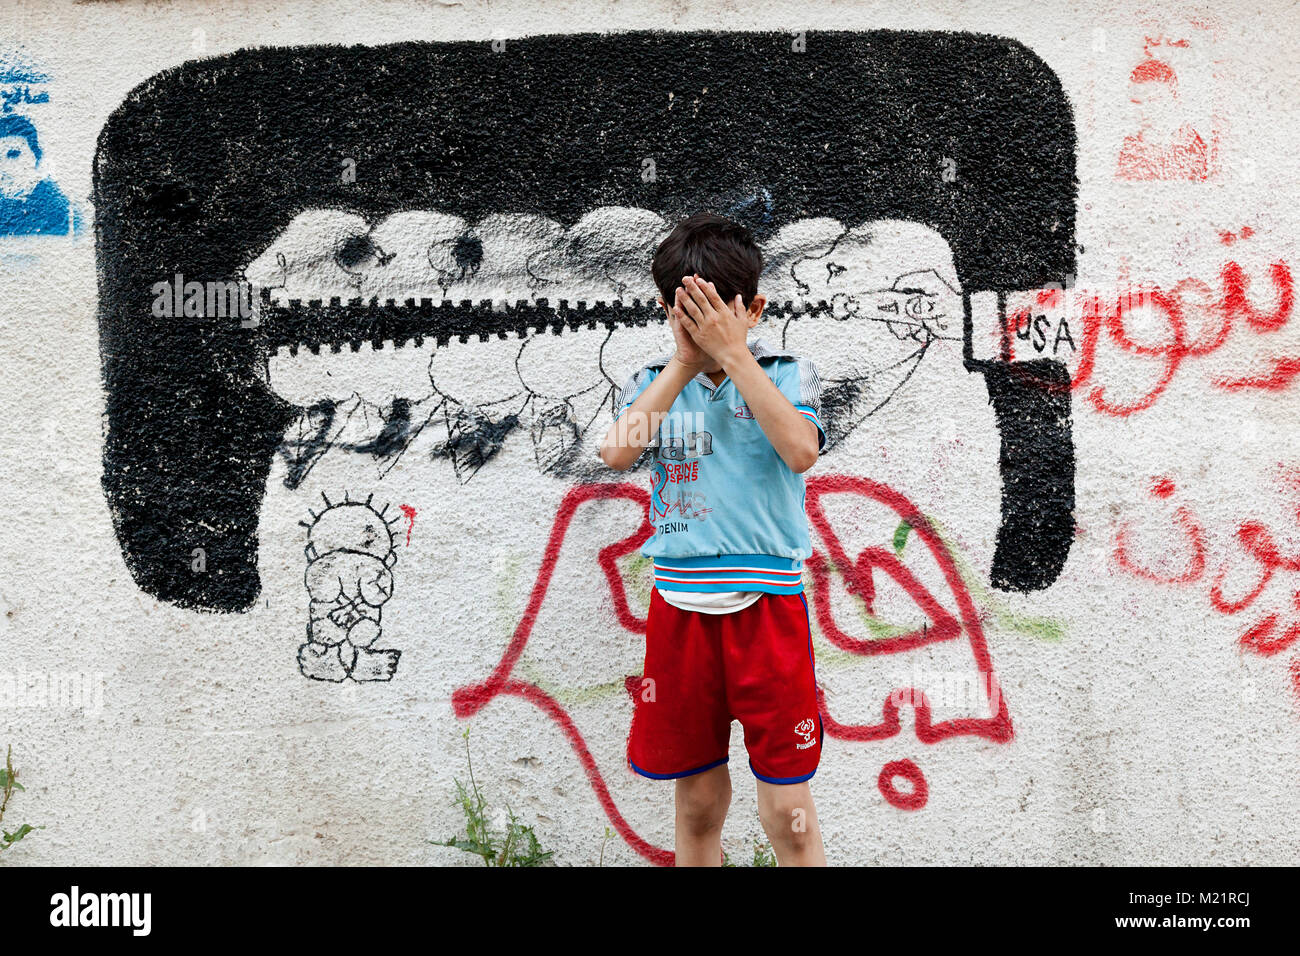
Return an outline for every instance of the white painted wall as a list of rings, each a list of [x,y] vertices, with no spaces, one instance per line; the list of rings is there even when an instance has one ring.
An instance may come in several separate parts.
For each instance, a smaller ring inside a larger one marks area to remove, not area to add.
[[[372,460],[340,453],[321,460],[300,489],[285,489],[281,464],[273,470],[262,512],[263,601],[244,615],[191,613],[155,601],[135,588],[120,556],[100,487],[102,397],[91,237],[0,241],[1,460],[9,513],[0,534],[0,744],[12,743],[24,792],[5,821],[46,824],[11,854],[13,863],[461,863],[453,851],[431,847],[463,822],[452,805],[454,777],[465,778],[464,730],[488,798],[533,824],[560,864],[593,864],[610,823],[576,755],[555,721],[517,697],[499,697],[470,719],[458,719],[452,693],[485,679],[504,653],[526,610],[558,506],[570,488],[538,472],[526,431],[516,432],[493,465],[463,484],[447,464],[409,454],[383,476]],[[1101,410],[1150,395],[1167,357],[1127,353],[1102,332],[1093,372],[1074,394],[1079,536],[1060,580],[1033,596],[993,593],[985,584],[998,522],[994,424],[982,383],[960,369],[960,343],[938,340],[894,402],[860,426],[808,478],[836,473],[870,477],[906,494],[940,525],[962,563],[1015,730],[1005,744],[964,736],[927,745],[918,741],[906,711],[899,734],[874,743],[830,739],[813,785],[832,863],[1294,863],[1300,841],[1300,640],[1267,654],[1240,643],[1274,616],[1272,640],[1300,622],[1300,572],[1280,564],[1257,596],[1231,614],[1220,608],[1248,597],[1264,575],[1237,530],[1260,522],[1279,551],[1300,555],[1300,461],[1294,388],[1226,388],[1216,382],[1266,374],[1275,359],[1300,356],[1300,317],[1258,333],[1241,321],[1218,349],[1185,357],[1149,407],[1125,416]],[[1108,296],[1143,281],[1173,290],[1184,279],[1220,294],[1220,270],[1235,261],[1250,278],[1252,302],[1269,310],[1268,265],[1296,266],[1296,14],[1282,4],[1218,9],[1193,20],[1175,5],[929,3],[902,14],[883,4],[20,4],[0,24],[0,55],[17,51],[52,76],[41,136],[49,163],[66,194],[84,201],[97,132],[130,88],[162,69],[198,57],[258,45],[507,37],[572,28],[971,29],[1020,39],[1058,75],[1074,107],[1079,137],[1079,287]],[[636,530],[639,510],[629,501],[605,501],[579,508],[556,555],[553,578],[514,676],[543,687],[572,715],[626,823],[653,846],[671,845],[671,787],[635,777],[621,764],[631,706],[620,683],[638,672],[641,638],[619,624],[595,560],[598,550]],[[343,493],[418,510],[409,545],[399,539],[382,644],[403,651],[394,681],[364,684],[308,682],[295,658],[307,624],[302,519]],[[1123,139],[1136,129],[1128,76],[1141,59],[1144,37],[1189,38],[1181,73],[1189,120],[1218,137],[1219,170],[1205,182],[1141,182],[1115,178]],[[899,681],[918,681],[942,709],[937,675],[969,671],[968,642],[930,653],[858,658],[835,650],[815,629],[820,674],[841,722],[878,720],[880,702]],[[738,727],[732,747],[735,798],[724,844],[735,859],[760,832]],[[832,525],[853,550],[890,542],[896,520],[864,504],[828,505]],[[911,758],[923,770],[930,798],[922,810],[890,806],[876,785],[884,763]],[[69,672],[96,675],[89,708],[38,702],[29,689]],[[466,382],[499,375],[514,363],[506,351],[462,351]],[[1187,341],[1206,342],[1218,316],[1193,306],[1199,287],[1184,282]],[[1170,341],[1170,325],[1155,313],[1130,314],[1129,335],[1146,346]],[[648,569],[622,564],[635,614],[646,606]],[[637,863],[642,858],[617,835],[604,844],[604,862]],[[608,387],[635,366],[636,348],[602,364]],[[832,598],[837,623],[865,637],[842,590]],[[915,549],[904,553],[944,602],[934,568]],[[836,366],[840,351],[799,342],[825,370]],[[1153,583],[1130,569],[1139,563],[1181,583]],[[360,370],[361,379],[387,382],[390,370]],[[930,267],[936,252],[903,244]],[[582,354],[600,355],[600,343],[574,341]],[[1153,482],[1168,479],[1173,492],[1157,498]]]

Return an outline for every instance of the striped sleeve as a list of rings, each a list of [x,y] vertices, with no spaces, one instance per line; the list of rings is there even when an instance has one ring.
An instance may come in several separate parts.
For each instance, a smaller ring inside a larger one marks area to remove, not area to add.
[[[820,376],[812,360],[805,356],[783,360],[775,371],[774,381],[798,411],[816,425],[819,435],[819,452],[825,445],[827,440],[821,416],[821,402],[822,388]]]
[[[631,374],[621,388],[616,399],[614,416],[615,420],[626,410],[645,389],[656,376],[658,372],[657,368],[644,367]]]

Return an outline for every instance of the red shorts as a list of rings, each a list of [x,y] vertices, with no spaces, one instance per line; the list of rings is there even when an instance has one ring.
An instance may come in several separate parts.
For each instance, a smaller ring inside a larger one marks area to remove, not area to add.
[[[708,770],[727,761],[732,719],[741,721],[751,770],[758,779],[775,784],[800,783],[812,777],[819,763],[823,731],[818,705],[808,607],[803,595],[767,593],[742,610],[721,614],[686,611],[670,604],[653,588],[648,617],[643,678],[634,695],[635,707],[628,747],[629,764],[638,774],[657,779],[679,778]]]

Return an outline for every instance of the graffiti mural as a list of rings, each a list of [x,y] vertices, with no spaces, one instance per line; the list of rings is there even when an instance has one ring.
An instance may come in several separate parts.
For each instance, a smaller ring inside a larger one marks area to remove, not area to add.
[[[1187,365],[1208,365],[1212,388],[1228,391],[1285,391],[1300,373],[1300,357],[1278,350],[1276,334],[1288,327],[1295,304],[1292,270],[1285,260],[1273,260],[1257,273],[1249,272],[1234,259],[1228,258],[1213,281],[1187,275],[1166,288],[1155,282],[1123,284],[1114,293],[1082,288],[1043,290],[1013,300],[1007,316],[1007,334],[1013,356],[1050,355],[1070,369],[1069,388],[1086,398],[1086,408],[1108,416],[1126,417],[1154,406]],[[1237,330],[1249,341],[1250,360],[1225,366],[1205,360],[1219,352],[1232,353],[1224,348]],[[1148,328],[1139,333],[1134,328],[1145,316]],[[1236,234],[1228,233],[1224,246],[1236,241]],[[1098,369],[1099,358],[1108,365],[1104,372]],[[1243,227],[1244,239],[1252,235],[1249,226]]]
[[[628,322],[659,323],[647,264],[670,224],[643,210],[605,208],[588,215],[567,233],[556,222],[519,216],[499,217],[474,227],[441,214],[401,213],[373,227],[353,218],[317,212],[302,214],[242,272],[249,287],[263,297],[259,318],[273,334],[267,379],[278,395],[306,409],[280,451],[291,463],[291,482],[299,483],[316,459],[332,448],[370,454],[381,476],[436,417],[447,439],[429,453],[449,457],[464,482],[497,452],[511,430],[529,431],[540,470],[562,477],[596,479],[601,469],[579,453],[593,415],[614,400],[603,356],[626,354],[645,339]],[[961,342],[961,298],[947,245],[931,229],[892,220],[849,230],[833,219],[799,220],[784,227],[766,244],[764,286],[776,304],[769,311],[790,346],[828,348],[852,361],[834,362],[837,415],[827,441],[831,447],[902,387],[936,338]],[[436,331],[435,316],[453,311],[472,296],[485,302],[478,338],[546,326],[567,332],[562,355],[586,348],[587,364],[566,369],[567,387],[556,390],[555,372],[560,356],[544,336],[492,342],[476,353],[497,352],[491,381],[459,380],[460,357],[447,348],[453,333]],[[317,362],[326,332],[338,336],[343,329],[351,346],[405,349],[391,364],[394,377],[382,378],[381,390],[406,389],[388,406],[362,396],[357,371],[373,376],[372,363],[356,363],[350,377],[343,363]],[[566,325],[566,299],[553,308],[546,298],[510,301],[507,297],[550,287],[575,296],[589,327]],[[411,234],[413,221],[451,222],[443,238]],[[463,267],[428,265],[455,248],[475,250]],[[892,264],[932,261],[939,267],[900,275],[889,272]],[[341,250],[373,249],[359,262],[340,265]],[[615,250],[591,237],[608,231],[630,246]],[[485,247],[500,264],[507,273],[487,274]],[[625,258],[636,264],[611,277],[609,264]],[[627,313],[622,323],[607,316],[611,309]],[[632,235],[617,230],[630,221]]]
[[[1143,36],[1140,56],[1128,77],[1129,111],[1136,129],[1125,136],[1116,165],[1116,178],[1132,181],[1205,181],[1219,172],[1220,121],[1215,86],[1219,78],[1212,61],[1217,32],[1211,24],[1201,21],[1190,30]]]
[[[162,73],[132,93],[103,130],[95,166],[95,200],[100,219],[100,326],[108,400],[103,483],[125,559],[141,589],[182,606],[230,611],[248,608],[259,592],[256,524],[271,460],[282,446],[299,481],[316,454],[338,442],[390,461],[432,420],[441,423],[434,453],[451,458],[465,481],[487,464],[516,430],[528,434],[542,469],[580,479],[572,448],[617,381],[603,363],[617,334],[660,322],[644,291],[646,253],[668,222],[697,207],[721,205],[751,220],[788,292],[773,297],[788,340],[881,333],[884,359],[861,352],[827,389],[825,419],[840,437],[885,400],[936,336],[965,336],[967,370],[982,376],[999,414],[1002,524],[990,579],[999,587],[1027,591],[1051,584],[1069,553],[1074,469],[1066,373],[1054,359],[1028,360],[1009,371],[1007,349],[989,359],[975,355],[973,298],[1061,282],[1074,267],[1074,134],[1070,108],[1051,70],[1019,43],[973,34],[879,32],[818,34],[820,57],[803,59],[787,34],[634,34],[514,40],[508,68],[475,43],[407,44],[371,49],[243,52]],[[359,394],[282,397],[275,383],[285,352],[366,352],[372,363],[424,367],[391,355],[425,343],[435,346],[420,394],[382,394],[379,412]],[[200,283],[245,280],[260,287],[263,314],[256,323],[208,318],[161,324],[148,315],[145,291],[174,273]],[[951,255],[878,271],[864,250],[897,241],[896,221],[924,224],[942,238]],[[734,163],[716,164],[712,146],[732,116],[766,112],[774,102],[790,120],[737,147]],[[473,339],[473,353],[514,359],[521,380],[456,380],[456,353]],[[597,94],[574,91],[559,65],[575,56],[614,64]],[[837,173],[788,157],[808,154],[798,117],[816,117]],[[740,81],[718,67],[737,55],[768,60],[773,68]],[[197,573],[171,555],[205,547],[224,573]],[[222,163],[189,139],[196,127],[223,137]],[[256,124],[242,121],[259,97],[273,97],[278,108]],[[984,67],[953,85],[950,63],[976,61]],[[708,89],[707,103],[677,106],[678,90]],[[483,124],[510,132],[518,148],[500,149]],[[179,152],[143,147],[142,140],[189,143]],[[477,86],[478,101],[458,96],[464,82]],[[473,102],[493,103],[489,117],[474,113]]]
[[[15,859],[66,867],[112,858],[130,865],[479,864],[454,845],[471,827],[456,784],[474,780],[499,831],[516,818],[557,865],[671,864],[673,787],[636,775],[627,758],[655,577],[642,548],[653,523],[719,508],[700,493],[690,453],[722,449],[714,425],[617,473],[600,456],[624,383],[674,346],[649,268],[655,247],[681,218],[706,209],[744,223],[761,249],[763,310],[749,343],[815,363],[825,444],[803,478],[810,547],[801,571],[819,694],[780,733],[790,747],[825,737],[812,790],[828,861],[856,865],[1264,865],[1291,862],[1300,834],[1300,455],[1299,208],[1294,10],[1189,9],[1176,4],[939,2],[914,15],[833,0],[788,5],[644,2],[450,3],[313,0],[314,17],[286,16],[285,4],[121,3],[19,4],[0,43],[0,280],[10,520],[0,575],[0,712],[49,839],[24,840]],[[734,791],[721,842],[732,862],[762,862],[764,837],[738,720],[728,741]],[[85,708],[58,692],[67,673],[103,677]],[[722,417],[752,430],[756,399],[740,395]]]
[[[817,360],[828,444],[805,498],[815,552],[806,564],[826,734],[872,764],[850,787],[907,817],[948,796],[952,759],[992,776],[1025,716],[999,679],[991,634],[1061,630],[1044,617],[1023,625],[1006,604],[1053,587],[1077,539],[1075,401],[1100,337],[1124,338],[1099,311],[1076,316],[1064,303],[1077,267],[1074,112],[1054,72],[1022,43],[983,34],[884,32],[623,34],[528,37],[495,51],[478,42],[247,49],[163,71],[131,92],[103,128],[94,162],[100,345],[105,402],[102,486],[122,559],[140,591],[186,610],[221,612],[272,633],[298,686],[345,700],[445,699],[453,716],[523,746],[554,732],[611,827],[640,859],[669,864],[668,840],[625,756],[650,574],[636,554],[649,533],[645,485],[615,480],[593,448],[612,414],[618,384],[668,339],[648,266],[656,245],[681,215],[714,208],[750,225],[764,250],[765,338]],[[950,531],[930,504],[945,483],[967,501],[973,519]],[[608,63],[598,89],[573,85],[566,63]],[[761,136],[734,139],[735,117],[772,116]],[[740,58],[767,67],[740,77],[724,66]],[[284,534],[285,515],[306,516],[294,537]],[[732,143],[732,162],[715,161],[721,139]],[[934,479],[906,470],[932,460]]]

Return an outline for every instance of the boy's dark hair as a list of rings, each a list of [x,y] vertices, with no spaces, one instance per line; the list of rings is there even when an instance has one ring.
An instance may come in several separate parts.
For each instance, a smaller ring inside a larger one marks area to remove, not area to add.
[[[762,253],[750,230],[744,226],[720,215],[705,212],[695,214],[681,221],[658,246],[652,262],[652,277],[665,303],[670,309],[683,276],[695,274],[713,283],[723,301],[730,303],[739,293],[746,309],[757,294],[758,282],[763,264]]]

